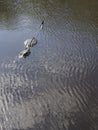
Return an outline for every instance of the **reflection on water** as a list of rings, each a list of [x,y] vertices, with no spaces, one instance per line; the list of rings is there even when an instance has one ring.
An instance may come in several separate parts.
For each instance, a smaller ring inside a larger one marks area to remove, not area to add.
[[[97,130],[98,128],[97,121],[98,123],[98,79],[97,81],[98,73],[98,46],[96,45],[97,39],[97,7],[98,3],[97,0],[92,0],[83,2],[82,0],[74,0],[74,2],[71,0],[53,0],[46,1],[44,0],[40,1],[36,0],[36,1],[29,0],[13,1],[12,0],[6,1],[4,0],[0,2],[0,70],[0,130],[67,130]],[[18,54],[23,48],[23,41],[34,36],[36,31],[37,31],[42,20],[46,21],[45,22],[44,27],[37,36],[38,44],[31,49],[32,52],[28,58],[22,59],[18,59]]]

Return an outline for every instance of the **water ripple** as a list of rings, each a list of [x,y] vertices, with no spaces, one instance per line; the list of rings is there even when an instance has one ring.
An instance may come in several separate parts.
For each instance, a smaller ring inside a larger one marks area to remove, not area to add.
[[[97,32],[96,27],[96,17],[95,6],[96,0],[91,2],[88,7],[88,2],[79,1],[75,0],[74,2],[68,1],[60,1],[56,0],[55,3],[53,0],[45,1],[20,1],[18,0],[13,2],[9,0],[10,1],[2,1],[0,2],[2,6],[0,16],[1,16],[0,25],[1,42],[0,47],[1,48],[0,52],[0,120],[0,130],[25,129],[54,129],[58,130],[69,129],[79,129],[83,130],[88,129],[92,130],[93,129],[97,130],[98,100],[98,79],[97,81],[98,73],[98,48],[96,44],[96,36]],[[33,37],[40,24],[43,19],[45,22],[43,30],[37,36],[38,43],[35,47],[31,49],[32,52],[30,56],[25,59],[21,59],[21,60],[17,58],[18,52],[23,46],[23,42],[26,38]],[[4,59],[1,57],[4,53]]]

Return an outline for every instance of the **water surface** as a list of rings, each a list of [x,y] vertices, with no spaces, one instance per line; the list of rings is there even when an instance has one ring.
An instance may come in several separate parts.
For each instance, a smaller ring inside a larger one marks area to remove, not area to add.
[[[97,15],[98,10],[97,8],[98,4],[97,0],[73,0],[75,1],[69,0],[47,0],[26,0],[16,1],[8,0],[10,1],[1,0],[0,3],[0,129],[3,130],[71,130],[98,130],[98,79],[97,81],[98,73],[98,56]],[[37,37],[38,44],[31,49],[31,54],[27,58],[23,59],[18,59],[18,53],[24,49],[23,41],[33,36]],[[36,33],[39,29],[40,24],[43,19],[45,21],[43,30],[41,30],[36,36]]]

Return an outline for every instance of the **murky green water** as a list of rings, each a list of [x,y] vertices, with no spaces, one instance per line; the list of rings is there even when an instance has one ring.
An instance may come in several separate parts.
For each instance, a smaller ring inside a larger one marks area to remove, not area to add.
[[[31,0],[17,0],[11,1],[13,0],[4,1],[6,0],[1,0],[0,3],[0,130],[68,130],[98,130],[98,62],[98,38],[97,34],[98,16],[98,0],[73,0]],[[31,54],[27,58],[19,59],[18,55],[24,48],[23,41],[34,36],[36,37],[38,42],[37,45],[31,48]],[[36,34],[43,19],[44,21],[44,26],[42,30],[36,35]]]

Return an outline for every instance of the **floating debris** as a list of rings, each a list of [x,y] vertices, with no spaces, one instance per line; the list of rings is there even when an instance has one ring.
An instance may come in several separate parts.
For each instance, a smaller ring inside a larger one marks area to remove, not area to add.
[[[30,52],[30,47],[33,47],[36,43],[37,45],[37,40],[34,36],[32,39],[28,39],[24,41],[25,49],[22,51],[20,53],[18,57],[21,58],[25,57],[23,58],[25,58],[30,55],[31,51]],[[36,31],[36,37],[38,35],[41,29],[43,29],[44,20],[43,22],[42,20],[42,22],[38,31],[37,33]]]
[[[40,29],[43,29],[44,22],[43,20],[40,26]]]
[[[34,36],[32,39],[28,39],[24,41],[24,44],[26,48],[31,47],[36,44],[37,44],[37,40]]]
[[[19,57],[19,58],[23,58],[24,57],[25,58],[30,55],[31,52],[29,47],[27,48],[26,48],[22,51],[20,52]]]

